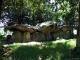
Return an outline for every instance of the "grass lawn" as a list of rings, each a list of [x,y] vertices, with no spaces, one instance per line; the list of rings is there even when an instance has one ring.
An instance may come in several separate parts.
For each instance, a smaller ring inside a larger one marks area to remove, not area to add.
[[[66,40],[62,39],[60,40],[52,41],[48,42],[50,41],[46,42],[42,42],[44,43],[40,42],[39,43],[37,42],[23,43],[16,43],[7,45],[13,50],[11,51],[13,51],[11,56],[10,56],[8,60],[79,60],[80,58],[79,59],[80,56],[78,55],[73,54],[72,49],[73,51],[73,49],[76,45],[76,39],[72,39]]]

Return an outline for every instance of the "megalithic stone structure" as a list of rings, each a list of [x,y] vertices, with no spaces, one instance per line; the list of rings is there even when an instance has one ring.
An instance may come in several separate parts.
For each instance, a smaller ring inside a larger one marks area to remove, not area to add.
[[[43,42],[43,41],[50,41],[50,40],[53,40],[56,39],[57,37],[63,37],[63,35],[65,34],[64,32],[66,31],[67,32],[67,30],[71,30],[73,28],[69,26],[67,27],[67,26],[63,26],[61,27],[58,25],[58,26],[54,24],[51,24],[51,23],[45,23],[46,24],[42,23],[37,26],[13,25],[13,26],[9,26],[6,29],[10,30],[10,31],[13,31],[12,38],[11,42],[21,42],[22,43],[22,42],[30,42],[30,41],[42,41]],[[66,33],[67,35],[69,35],[69,33],[68,34]],[[62,32],[63,32],[63,33]],[[62,33],[62,34],[61,34]]]

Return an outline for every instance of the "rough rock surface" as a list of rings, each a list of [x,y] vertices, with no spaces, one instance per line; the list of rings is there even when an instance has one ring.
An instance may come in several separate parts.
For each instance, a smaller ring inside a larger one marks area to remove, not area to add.
[[[53,40],[59,37],[60,38],[64,38],[62,37],[66,38],[70,38],[69,37],[69,32],[65,32],[73,29],[71,28],[73,27],[68,26],[64,26],[60,27],[59,25],[55,24],[54,23],[49,21],[50,22],[46,22],[39,24],[35,25],[37,26],[23,25],[16,25],[7,27],[7,29],[13,31],[12,38],[11,42],[24,42],[37,41],[48,41]],[[64,36],[67,34],[68,36]]]

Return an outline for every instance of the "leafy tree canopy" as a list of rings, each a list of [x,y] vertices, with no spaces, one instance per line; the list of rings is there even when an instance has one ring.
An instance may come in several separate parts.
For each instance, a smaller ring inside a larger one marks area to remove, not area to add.
[[[52,20],[57,21],[62,21],[63,20],[67,23],[65,24],[70,24],[68,25],[72,24],[72,26],[74,22],[78,20],[79,16],[78,18],[79,13],[78,15],[78,9],[79,5],[78,0],[76,1],[77,0],[72,1],[74,0],[36,0],[38,1],[34,0],[3,0],[2,8],[3,6],[2,11],[3,9],[2,18],[3,22],[4,20],[4,18],[9,18],[8,23],[7,21],[8,26],[15,24],[24,24],[28,23],[26,24],[37,25],[35,24],[40,23],[46,21],[54,21]]]

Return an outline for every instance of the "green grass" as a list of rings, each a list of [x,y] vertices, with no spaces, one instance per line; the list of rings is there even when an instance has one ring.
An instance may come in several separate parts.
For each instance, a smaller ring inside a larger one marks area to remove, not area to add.
[[[36,43],[37,44],[27,44],[29,43],[23,44],[20,43],[10,44],[9,47],[12,48],[13,52],[11,56],[11,59],[9,60],[38,60],[40,58],[43,60],[64,60],[72,58],[79,58],[80,56],[76,55],[72,55],[74,54],[71,52],[76,45],[76,39],[71,39],[67,40],[60,40],[47,42],[43,42],[41,45]]]

